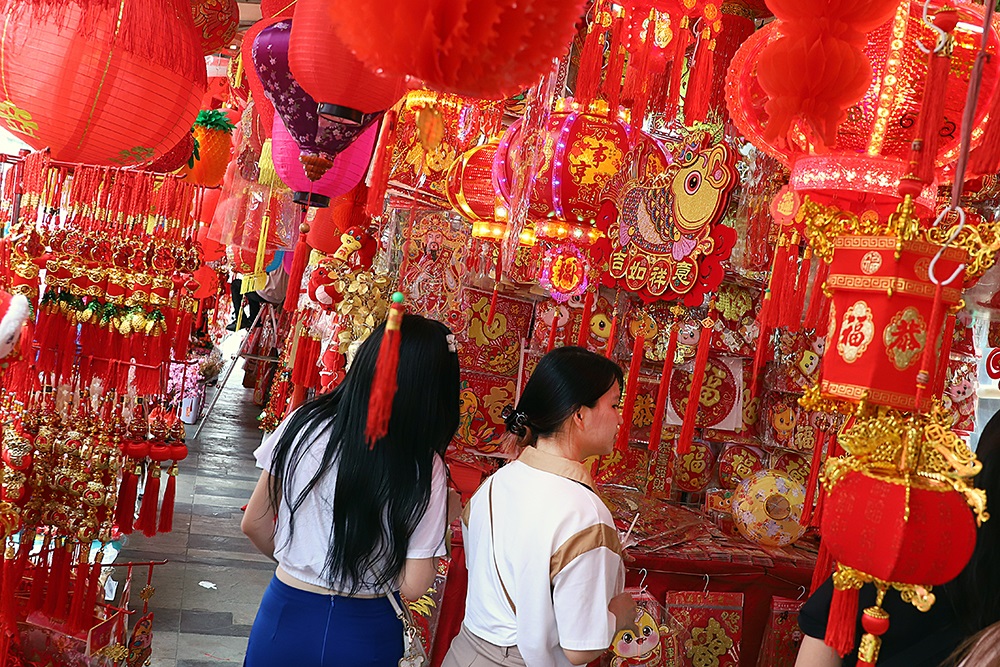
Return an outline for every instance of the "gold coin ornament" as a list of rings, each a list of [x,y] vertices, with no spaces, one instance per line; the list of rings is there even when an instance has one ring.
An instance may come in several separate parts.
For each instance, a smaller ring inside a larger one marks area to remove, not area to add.
[[[732,514],[739,532],[748,540],[766,546],[782,547],[794,543],[806,530],[799,522],[804,507],[805,487],[787,474],[776,470],[763,470],[745,478],[735,490],[732,500]]]

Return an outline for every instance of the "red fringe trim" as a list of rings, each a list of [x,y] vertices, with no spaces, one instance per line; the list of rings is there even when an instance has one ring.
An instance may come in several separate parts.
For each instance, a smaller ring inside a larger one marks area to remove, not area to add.
[[[397,124],[398,116],[396,110],[390,109],[383,116],[380,132],[373,159],[369,182],[366,210],[369,216],[374,217],[381,215],[384,208],[384,201],[396,142]]]
[[[387,322],[380,345],[369,401],[366,428],[366,437],[370,447],[387,434],[398,381],[397,377],[401,337],[399,324],[394,322],[394,318],[402,318],[403,305],[395,302],[391,307]]]
[[[856,589],[842,590],[834,587],[824,642],[835,650],[843,658],[855,648],[856,628],[858,613],[858,601],[859,595]]]
[[[307,242],[307,233],[300,233],[294,252],[284,304],[284,312],[296,312],[302,287],[302,279],[309,260],[311,249]]]
[[[593,292],[587,292],[584,302],[580,327],[577,338],[577,346],[586,348],[589,335],[589,324],[593,310],[594,296]]]

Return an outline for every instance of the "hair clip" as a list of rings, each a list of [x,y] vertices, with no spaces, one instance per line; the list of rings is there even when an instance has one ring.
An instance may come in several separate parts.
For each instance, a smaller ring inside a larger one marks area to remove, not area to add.
[[[456,338],[454,334],[447,334],[446,339],[448,347],[448,351],[452,353],[457,353],[457,347]]]
[[[530,425],[527,416],[524,412],[517,410],[511,405],[507,405],[502,410],[501,415],[504,420],[507,431],[511,432],[519,437],[523,437],[527,434],[527,430]]]

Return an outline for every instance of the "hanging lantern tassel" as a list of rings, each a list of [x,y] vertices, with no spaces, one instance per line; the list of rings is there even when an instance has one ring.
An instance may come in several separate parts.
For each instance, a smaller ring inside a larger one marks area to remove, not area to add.
[[[839,571],[834,574],[834,586],[824,641],[842,657],[854,650],[855,644],[859,591],[855,588],[841,588],[838,584]]]
[[[815,442],[809,477],[807,482],[806,491],[802,513],[799,520],[801,526],[808,527],[812,519],[813,511],[813,504],[819,475],[823,462],[823,451],[825,443],[825,432],[820,429],[816,428],[815,433],[816,437]]]
[[[604,47],[606,36],[606,31],[603,22],[603,15],[608,11],[607,2],[601,0],[594,5],[594,17],[588,26],[588,30],[580,57],[574,95],[575,100],[583,104],[587,104],[593,100],[596,94],[600,80],[604,56]]]
[[[177,463],[172,462],[168,472],[168,478],[162,501],[158,531],[161,533],[168,533],[172,531],[176,493],[176,481],[178,472]]]
[[[502,247],[497,247],[497,258],[494,270],[494,286],[487,318],[487,327],[492,326],[495,316],[498,299],[499,290],[502,267],[502,256],[503,258]]]
[[[790,330],[794,332],[801,331],[803,315],[805,311],[805,299],[808,287],[808,282],[813,262],[812,259],[813,255],[810,247],[806,245],[804,251],[797,279],[794,304],[788,323]]]
[[[141,530],[145,536],[151,537],[156,534],[157,523],[156,518],[159,496],[160,478],[162,473],[159,463],[155,461],[150,461],[148,468],[143,497],[138,518],[135,524],[135,529]]]
[[[50,584],[49,588],[50,592],[45,598],[42,608],[43,613],[47,616],[53,617],[57,607],[57,597],[61,592],[65,594],[61,589],[60,585],[67,562],[67,554],[64,544],[64,538],[57,538],[53,550],[49,578]]]
[[[784,276],[788,261],[788,241],[782,233],[779,237],[772,262],[772,268],[769,285],[764,295],[764,301],[758,318],[762,332],[767,328],[774,326],[778,319],[777,311],[780,307],[780,297],[783,290]]]
[[[121,532],[127,535],[132,533],[134,529],[134,520],[137,498],[138,479],[141,472],[141,467],[139,463],[127,458],[122,471],[122,476],[116,508],[115,520]]]
[[[693,62],[691,66],[684,105],[685,124],[691,126],[696,121],[706,121],[712,100],[711,98],[713,89],[712,83],[715,61],[715,40],[710,38],[710,30],[706,27],[702,32],[695,50]]]
[[[665,110],[665,118],[672,119],[676,117],[681,95],[681,90],[686,50],[693,36],[688,28],[690,20],[686,15],[680,19],[678,28],[674,31],[673,38],[671,42],[672,52],[670,71],[667,87],[668,105]]]
[[[625,22],[625,17],[613,11],[611,31],[611,37],[608,60],[608,64],[603,85],[604,95],[608,102],[608,108],[613,109],[618,108],[621,96],[623,73],[626,53],[622,43],[623,26]]]
[[[615,445],[616,450],[622,452],[626,451],[628,447],[636,397],[638,389],[638,381],[644,352],[645,338],[642,334],[636,334],[634,342],[631,360],[625,390],[622,414],[623,423],[619,429]]]
[[[86,583],[86,593],[84,597],[84,609],[81,618],[81,623],[79,630],[87,630],[91,627],[93,612],[96,608],[100,585],[100,578],[104,553],[102,545],[101,550],[96,554],[94,563],[90,570],[89,577]]]
[[[311,253],[311,249],[307,242],[307,238],[310,227],[304,220],[305,213],[303,213],[303,221],[300,225],[300,234],[294,250],[293,260],[289,275],[289,280],[283,309],[287,312],[293,312],[297,310],[303,276]]]
[[[796,281],[799,268],[799,258],[800,240],[797,232],[793,231],[791,240],[787,247],[786,264],[782,274],[782,281],[777,287],[778,294],[773,296],[773,305],[775,318],[774,327],[783,327],[791,329],[794,321],[801,318],[801,311],[793,312],[796,299]]]
[[[946,364],[947,357],[942,357],[941,361],[937,359],[935,343],[940,335],[942,326],[943,302],[943,283],[935,281],[936,285],[926,341],[921,359],[920,369],[917,374],[917,388],[914,409],[919,412],[924,402],[926,393],[936,369],[935,362],[942,361]]]
[[[709,316],[704,320],[691,377],[691,384],[681,432],[677,448],[678,455],[684,455],[689,453],[697,418],[705,372],[711,347],[714,325],[713,319]]]
[[[875,605],[865,609],[862,615],[862,626],[865,631],[859,646],[857,663],[858,667],[874,667],[877,661],[881,645],[881,637],[888,630],[890,623],[889,614],[881,607],[886,590],[880,587]]]
[[[924,185],[932,183],[935,177],[935,160],[937,155],[941,128],[947,99],[947,86],[954,40],[951,34],[960,19],[955,8],[943,8],[936,13],[933,19],[934,25],[943,32],[944,46],[938,51],[932,51],[929,56],[928,70],[921,110],[911,146],[910,164],[911,174]]]
[[[580,328],[578,332],[577,341],[577,346],[586,348],[589,335],[589,324],[592,314],[594,299],[594,294],[588,291],[585,298],[582,312]]]
[[[829,299],[824,290],[825,283],[829,274],[829,263],[819,258],[818,267],[811,291],[808,308],[803,327],[818,332],[827,324],[829,309]]]
[[[404,297],[402,293],[397,292],[392,295],[392,300],[378,354],[368,408],[366,428],[366,438],[370,448],[388,433],[393,402],[397,388],[397,376],[401,338],[401,326],[404,314]]]
[[[558,315],[559,317],[558,309],[554,309],[552,319],[550,326],[549,334],[547,343],[546,352],[550,352],[554,349],[556,337],[558,329]]]
[[[953,344],[954,329],[956,322],[956,315],[950,314],[946,316],[946,323],[943,335],[936,375],[933,386],[933,396],[940,397],[944,390],[944,386],[947,375],[951,349]]]
[[[71,601],[71,607],[68,624],[74,630],[82,628],[83,618],[86,612],[86,602],[87,584],[91,569],[89,561],[91,546],[90,542],[83,542],[80,549]]]
[[[651,428],[648,448],[650,452],[654,454],[658,453],[660,444],[662,440],[662,426],[666,404],[669,392],[670,380],[672,376],[678,331],[678,324],[674,322],[669,325],[670,331],[659,384],[657,391],[657,396]]]
[[[377,143],[368,180],[368,193],[366,205],[366,211],[370,217],[377,217],[383,213],[385,195],[395,147],[398,115],[396,109],[390,109],[383,116]]]

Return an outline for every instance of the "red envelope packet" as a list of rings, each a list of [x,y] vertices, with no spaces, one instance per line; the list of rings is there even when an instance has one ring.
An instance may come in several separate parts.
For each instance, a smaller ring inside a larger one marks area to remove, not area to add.
[[[743,593],[687,591],[668,591],[666,595],[666,609],[685,629],[687,635],[678,664],[683,667],[737,667],[739,663],[742,634]]]

